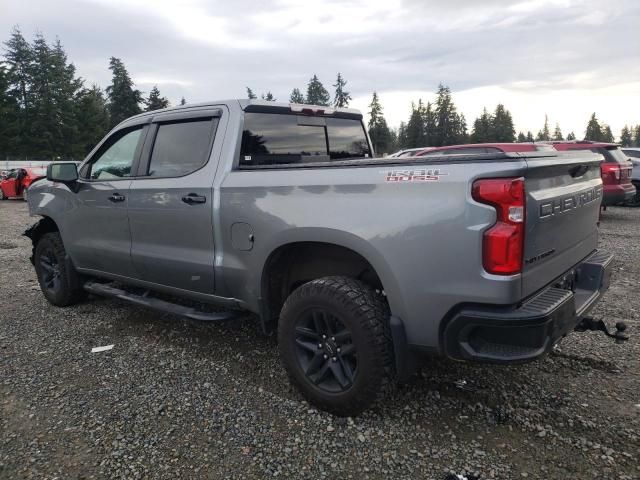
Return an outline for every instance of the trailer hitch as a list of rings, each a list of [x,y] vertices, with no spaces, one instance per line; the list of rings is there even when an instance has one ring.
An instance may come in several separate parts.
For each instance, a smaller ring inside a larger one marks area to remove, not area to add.
[[[602,319],[598,320],[591,317],[584,317],[575,328],[575,331],[581,332],[588,331],[603,331],[607,336],[615,339],[617,344],[628,340],[629,336],[624,333],[628,326],[623,322],[617,322],[615,325],[616,333],[611,333],[604,321]]]

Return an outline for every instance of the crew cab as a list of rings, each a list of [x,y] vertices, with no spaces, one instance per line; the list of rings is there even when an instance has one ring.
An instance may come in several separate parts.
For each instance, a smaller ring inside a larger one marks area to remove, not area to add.
[[[633,200],[636,193],[636,188],[631,181],[633,165],[626,155],[623,153],[618,144],[581,140],[583,141],[556,141],[546,142],[554,146],[557,151],[565,151],[588,150],[600,154],[604,157],[604,161],[601,166],[601,172],[603,183],[603,195],[602,206],[608,206],[622,204]]]
[[[404,380],[410,375],[421,352],[466,361],[512,364],[538,359],[588,318],[588,313],[609,286],[612,256],[598,248],[597,224],[602,193],[601,154],[585,151],[560,153],[552,149],[516,153],[497,151],[451,156],[375,158],[360,111],[249,100],[232,100],[182,106],[135,115],[114,128],[78,167],[72,163],[50,164],[46,179],[30,187],[29,212],[41,219],[25,233],[33,241],[33,262],[43,294],[54,306],[67,307],[84,299],[87,293],[109,296],[201,321],[232,321],[240,311],[255,313],[264,331],[276,331],[281,359],[294,385],[315,405],[340,415],[355,415],[374,402],[387,379]]]
[[[5,177],[0,180],[0,200],[5,200],[9,198],[16,197],[26,199],[29,186],[34,182],[46,176],[46,168],[42,167],[21,167],[9,171]]]

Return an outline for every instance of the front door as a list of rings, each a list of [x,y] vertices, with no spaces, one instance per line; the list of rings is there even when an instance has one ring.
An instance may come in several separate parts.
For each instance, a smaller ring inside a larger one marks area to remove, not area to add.
[[[13,197],[17,196],[16,193],[16,188],[18,169],[10,171],[5,180],[2,181],[2,188],[3,192],[6,197]]]
[[[69,211],[65,231],[65,244],[77,268],[129,277],[135,277],[130,257],[131,237],[127,212],[128,198],[131,176],[137,164],[147,127],[140,125],[120,130],[112,134],[86,164],[82,167],[75,197],[77,201],[76,208]]]
[[[137,178],[133,180],[129,193],[128,205],[132,239],[131,255],[134,267],[144,280],[156,284],[199,293],[214,294],[213,182],[218,161],[210,157],[220,114],[218,109],[155,115],[143,151]]]

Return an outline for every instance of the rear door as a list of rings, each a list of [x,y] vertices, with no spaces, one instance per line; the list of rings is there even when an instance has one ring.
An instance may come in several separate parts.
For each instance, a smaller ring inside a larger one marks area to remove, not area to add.
[[[600,175],[600,167],[603,157],[587,151],[581,151],[540,158],[529,158],[525,181],[526,198],[526,226],[523,277],[523,293],[528,296],[568,270],[587,256],[597,247],[598,236],[597,225],[602,194],[602,181]]]
[[[212,186],[217,166],[217,159],[210,158],[222,111],[209,108],[182,111],[178,113],[169,112],[154,116],[143,152],[143,157],[137,177],[131,184],[129,204],[129,216],[132,239],[131,258],[139,278],[155,284],[195,292],[212,294],[214,289],[213,192]]]

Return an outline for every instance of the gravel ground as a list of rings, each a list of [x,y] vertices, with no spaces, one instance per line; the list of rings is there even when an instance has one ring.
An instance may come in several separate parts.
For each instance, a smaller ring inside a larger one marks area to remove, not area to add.
[[[71,308],[60,309],[48,305],[41,294],[29,261],[30,242],[19,234],[32,222],[22,201],[0,201],[0,478],[268,478],[457,478],[452,474],[481,479],[640,479],[640,337],[634,335],[640,323],[638,278],[640,274],[640,209],[611,208],[603,214],[601,244],[616,254],[614,283],[594,313],[610,321],[626,320],[632,339],[621,345],[596,332],[570,335],[556,353],[531,364],[514,367],[492,367],[431,360],[411,384],[393,390],[380,405],[355,419],[341,419],[312,408],[289,384],[277,356],[275,338],[261,336],[253,318],[222,325],[198,324],[98,297]],[[115,344],[109,352],[90,353],[91,347]]]

